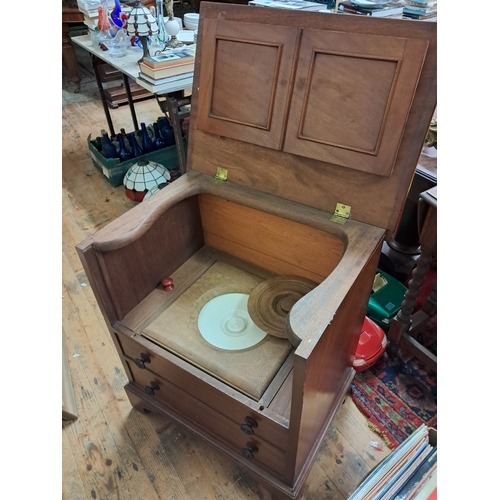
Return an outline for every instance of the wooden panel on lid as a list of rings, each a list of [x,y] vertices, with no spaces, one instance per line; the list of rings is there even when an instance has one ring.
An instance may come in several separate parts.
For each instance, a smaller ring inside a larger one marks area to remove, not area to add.
[[[391,174],[401,138],[427,49],[428,43],[424,40],[409,40],[402,38],[343,33],[314,30],[303,30],[299,59],[284,150],[296,154],[345,166],[354,169],[386,176]]]
[[[298,38],[299,29],[281,26],[267,27],[253,23],[236,23],[223,21],[207,22],[205,29],[209,31],[206,36],[213,37],[210,51],[203,59],[203,81],[202,88],[206,89],[205,97],[201,103],[201,111],[197,128],[211,133],[244,141],[258,143],[264,146],[276,149],[280,148],[283,140],[283,124],[292,69],[292,64]]]

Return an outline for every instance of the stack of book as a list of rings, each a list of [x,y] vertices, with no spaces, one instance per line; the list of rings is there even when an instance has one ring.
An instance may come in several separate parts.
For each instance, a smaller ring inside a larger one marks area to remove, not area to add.
[[[384,459],[365,479],[355,491],[347,500],[429,500],[437,496],[437,432],[423,424],[395,450]]]
[[[403,0],[404,6],[403,13],[403,17],[409,19],[424,20],[437,21],[437,1],[423,0]]]
[[[346,0],[340,2],[338,8],[338,13],[367,16],[378,17],[402,18],[404,10],[404,5],[399,0],[395,0],[384,2],[373,2],[369,0]]]
[[[279,8],[295,10],[308,11],[324,11],[329,12],[326,4],[319,3],[302,0],[249,0],[248,5],[258,6]]]
[[[173,83],[180,87],[188,83],[192,83],[194,71],[196,44],[178,49],[171,49],[161,54],[152,56],[146,57],[139,64],[140,70],[138,78],[152,85],[161,85]]]

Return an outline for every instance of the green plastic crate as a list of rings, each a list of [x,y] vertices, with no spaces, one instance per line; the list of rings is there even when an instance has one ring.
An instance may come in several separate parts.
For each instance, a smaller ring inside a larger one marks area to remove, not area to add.
[[[108,182],[114,187],[122,185],[124,176],[130,167],[141,160],[146,160],[156,162],[170,170],[175,170],[178,166],[178,158],[176,145],[171,146],[148,153],[123,162],[118,159],[110,159],[103,156],[97,148],[96,141],[91,139],[90,133],[87,140],[91,158],[95,167],[103,174]],[[186,149],[186,142],[184,139],[184,146]]]
[[[377,272],[386,283],[386,284],[376,291],[372,293],[369,299],[367,310],[367,316],[386,331],[390,325],[390,320],[396,316],[400,309],[407,289],[404,285],[395,278],[388,274],[383,272],[377,268]]]

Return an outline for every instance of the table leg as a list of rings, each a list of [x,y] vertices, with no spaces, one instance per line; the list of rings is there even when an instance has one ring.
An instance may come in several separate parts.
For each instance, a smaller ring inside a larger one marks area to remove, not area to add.
[[[123,74],[123,79],[128,101],[129,106],[132,117],[133,123],[136,131],[140,130],[139,129],[138,123],[136,115],[134,103],[130,87],[129,80],[128,76],[124,73]]]
[[[105,64],[105,62],[100,59],[92,54],[91,55],[92,66],[101,98],[101,100],[107,121],[110,134],[111,138],[115,136],[113,124],[105,96],[100,74],[97,67],[101,64]]]

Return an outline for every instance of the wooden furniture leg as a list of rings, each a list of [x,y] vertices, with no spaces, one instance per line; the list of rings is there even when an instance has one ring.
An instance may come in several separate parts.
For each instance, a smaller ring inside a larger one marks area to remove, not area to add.
[[[71,40],[69,36],[69,32],[70,24],[63,22],[62,25],[62,54],[66,65],[68,70],[70,80],[74,83],[76,87],[74,91],[76,93],[80,92],[80,84],[81,80],[78,69],[74,48],[72,44]]]
[[[437,187],[426,192],[427,198],[430,191],[435,192],[436,202],[428,204],[420,235],[420,245],[421,253],[416,262],[416,266],[412,273],[412,277],[409,283],[401,308],[396,317],[392,322],[387,335],[389,342],[388,351],[395,354],[399,347],[403,347],[436,372],[437,366],[437,357],[413,338],[410,333],[422,324],[424,320],[437,313],[437,287],[435,286],[422,310],[412,315],[413,310],[436,250],[437,228]],[[425,203],[425,199],[420,202]]]
[[[80,84],[81,80],[78,69],[74,48],[69,35],[70,24],[75,23],[80,23],[84,21],[84,15],[78,8],[76,0],[63,0],[62,5],[62,52],[63,58],[67,67],[70,79],[76,86],[74,92],[76,93],[80,92]]]

